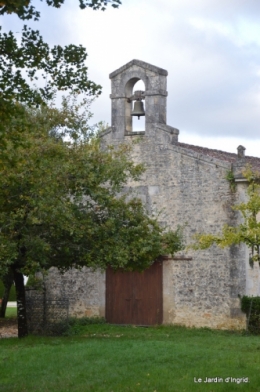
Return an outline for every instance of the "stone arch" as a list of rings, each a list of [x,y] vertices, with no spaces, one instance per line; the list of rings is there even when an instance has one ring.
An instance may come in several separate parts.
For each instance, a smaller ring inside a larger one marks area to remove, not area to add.
[[[131,114],[132,112],[133,104],[132,102],[128,102],[126,98],[125,102],[125,128],[126,132],[132,132],[134,127],[133,126],[133,118]],[[145,80],[142,79],[144,78],[138,77],[132,77],[127,83],[126,81],[125,90],[125,95],[126,97],[127,98],[133,95],[134,87],[139,81],[143,82],[146,92],[146,87]],[[144,107],[145,105],[145,99],[144,101]],[[145,124],[144,126],[144,132],[145,130]]]
[[[132,60],[115,71],[110,74],[111,84],[111,126],[112,138],[115,139],[121,140],[128,136],[133,135],[132,129],[131,104],[127,100],[132,95],[133,87],[138,80],[142,80],[145,86],[145,132],[146,136],[152,135],[154,127],[160,125],[166,125],[166,106],[167,92],[166,88],[167,82],[167,71],[163,69],[139,60]]]

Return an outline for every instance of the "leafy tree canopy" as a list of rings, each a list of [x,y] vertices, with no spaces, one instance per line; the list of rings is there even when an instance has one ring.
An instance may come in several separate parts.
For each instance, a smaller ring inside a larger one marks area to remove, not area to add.
[[[26,20],[34,18],[34,20],[39,20],[40,14],[37,10],[32,4],[32,0],[2,0],[0,3],[0,15],[9,14],[15,13],[21,20]],[[109,2],[113,8],[118,8],[121,3],[121,0],[79,0],[79,7],[82,9],[89,7],[95,10],[100,10],[104,11]],[[60,8],[63,3],[64,5],[64,0],[46,0],[47,5],[57,8]]]
[[[6,150],[7,139],[4,137],[16,117],[16,121],[20,122],[19,132],[12,132],[12,144],[14,148],[24,142],[23,132],[24,128],[22,125],[24,112],[17,103],[24,103],[28,106],[35,107],[47,103],[53,99],[58,91],[66,91],[70,93],[96,96],[101,93],[101,86],[88,79],[88,69],[86,65],[87,53],[83,46],[71,44],[64,47],[57,45],[51,48],[43,39],[39,31],[24,25],[19,40],[13,31],[3,32],[0,26],[0,144],[0,150]],[[15,14],[21,19],[25,20],[32,19],[39,20],[40,14],[30,0],[0,0],[0,15]],[[115,8],[122,3],[118,0],[107,1],[103,0],[79,0],[79,5],[82,9],[89,7],[95,10],[105,10],[108,4]],[[45,0],[49,6],[60,7],[65,0]],[[10,142],[10,135],[7,141]]]
[[[16,117],[10,120],[10,127],[6,136],[6,148],[4,153],[0,154],[0,276],[5,277],[12,272],[15,280],[18,300],[18,313],[25,309],[23,284],[21,274],[30,275],[37,271],[44,271],[54,266],[63,271],[73,267],[80,268],[84,266],[105,268],[109,264],[115,269],[120,267],[131,270],[144,270],[161,254],[173,254],[182,248],[182,242],[179,230],[166,233],[156,219],[149,217],[140,200],[123,195],[124,187],[129,179],[138,180],[144,168],[131,162],[129,146],[124,145],[103,151],[97,138],[88,136],[87,122],[88,118],[87,109],[82,112],[74,100],[65,99],[61,110],[46,106],[34,109],[20,106],[20,110],[24,113],[22,122]],[[13,142],[22,124],[25,142],[13,149]],[[24,312],[18,319],[18,332],[19,322],[24,325],[26,317]],[[62,136],[70,135],[73,141],[66,142]],[[25,327],[21,327],[20,337],[27,334]]]
[[[23,20],[30,19],[39,20],[40,16],[40,12],[33,6],[31,0],[2,0],[0,3],[0,15],[9,14],[16,14],[19,18]],[[82,9],[89,7],[95,10],[100,10],[105,11],[108,3],[111,3],[112,8],[118,8],[121,3],[121,0],[79,0],[79,7]],[[64,5],[64,0],[46,0],[46,4],[56,8],[60,8],[63,3]]]
[[[250,261],[260,261],[260,215],[259,217],[260,209],[260,173],[252,171],[252,169],[248,166],[243,173],[248,182],[248,186],[247,191],[248,199],[246,202],[233,206],[234,211],[240,211],[243,217],[243,223],[236,226],[223,225],[222,234],[218,235],[208,234],[197,234],[195,237],[195,242],[191,247],[195,249],[204,249],[208,248],[215,243],[222,248],[236,244],[244,243],[250,248],[251,252]]]
[[[13,139],[18,132],[21,124],[17,118],[13,118],[8,134],[8,141],[5,155],[0,153],[0,173],[1,177],[0,196],[0,261],[0,274],[5,274],[10,266],[15,265],[26,274],[53,266],[66,270],[72,266],[93,266],[104,267],[108,264],[118,267],[124,267],[132,269],[145,269],[160,253],[174,253],[180,245],[176,232],[164,234],[156,219],[149,218],[140,200],[120,195],[129,178],[137,180],[143,171],[142,166],[131,163],[129,146],[123,145],[116,149],[112,147],[104,152],[100,147],[98,138],[89,137],[87,101],[83,102],[85,110],[81,111],[75,99],[65,98],[61,110],[43,105],[37,109],[19,108],[26,113],[22,123],[25,142],[14,150]],[[65,142],[63,136],[68,136],[75,141]]]
[[[6,127],[4,123],[17,109],[14,102],[20,102],[25,103],[30,106],[38,106],[52,100],[55,95],[56,91],[68,91],[79,94],[81,93],[94,96],[101,94],[101,86],[88,79],[86,63],[87,53],[85,48],[79,44],[78,46],[71,44],[64,47],[56,45],[52,48],[44,41],[38,30],[34,30],[24,24],[21,34],[21,37],[18,41],[13,31],[3,32],[0,26],[0,116],[1,120],[0,129],[0,137],[4,135]],[[40,16],[39,12],[35,7],[30,0],[6,0],[0,2],[0,15],[15,14],[21,19],[26,20],[31,19],[38,20]],[[79,6],[83,9],[89,7],[95,10],[105,10],[109,2],[115,9],[122,3],[118,0],[79,0]],[[64,2],[64,0],[46,0],[47,5],[59,8]],[[42,84],[42,88],[39,84],[40,80]]]
[[[49,104],[58,90],[68,91],[75,96],[82,93],[92,96],[100,95],[101,87],[88,79],[85,62],[87,55],[85,48],[73,45],[49,47],[43,40],[38,31],[24,25],[19,43],[13,32],[6,33],[0,32],[0,209],[0,276],[7,277],[13,274],[16,286],[18,306],[18,334],[23,337],[27,334],[24,290],[22,274],[29,274],[55,266],[61,270],[85,266],[105,268],[108,264],[115,268],[144,270],[161,253],[174,253],[182,248],[180,230],[164,233],[157,220],[148,216],[140,200],[129,198],[123,194],[123,188],[129,179],[137,181],[144,168],[131,162],[127,145],[102,151],[97,138],[88,138],[88,111],[81,112],[75,100],[64,99],[62,110],[57,110]],[[39,19],[40,14],[30,0],[0,0],[0,15],[15,13],[21,19]],[[105,9],[109,2],[115,8],[120,4],[120,0],[79,0],[80,8]],[[47,5],[59,7],[63,4],[64,0],[46,0]],[[44,87],[34,85],[39,79],[44,81]],[[66,142],[62,136],[71,136],[72,142]]]

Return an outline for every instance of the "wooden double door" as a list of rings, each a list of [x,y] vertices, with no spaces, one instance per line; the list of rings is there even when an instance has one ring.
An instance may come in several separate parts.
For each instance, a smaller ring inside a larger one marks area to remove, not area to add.
[[[136,271],[132,272],[119,270],[115,271],[110,268],[107,269],[106,276],[106,318],[107,322],[115,324],[151,325],[161,324],[163,315],[162,286],[162,262],[156,261],[150,268],[141,273]]]

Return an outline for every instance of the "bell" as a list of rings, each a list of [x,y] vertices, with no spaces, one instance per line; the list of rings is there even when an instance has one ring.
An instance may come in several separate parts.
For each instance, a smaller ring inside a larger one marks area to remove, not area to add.
[[[140,116],[145,116],[144,108],[143,106],[143,102],[141,101],[136,101],[134,104],[134,108],[131,114],[131,116],[137,116],[139,120],[140,118]]]

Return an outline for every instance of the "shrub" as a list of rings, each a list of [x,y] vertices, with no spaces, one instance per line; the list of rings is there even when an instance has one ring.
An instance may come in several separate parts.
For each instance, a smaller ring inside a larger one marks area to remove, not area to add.
[[[247,319],[247,323],[248,331],[256,334],[260,334],[260,299],[259,295],[258,297],[243,296],[241,299],[241,309],[245,314],[246,312]]]

